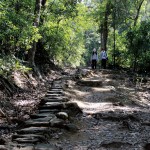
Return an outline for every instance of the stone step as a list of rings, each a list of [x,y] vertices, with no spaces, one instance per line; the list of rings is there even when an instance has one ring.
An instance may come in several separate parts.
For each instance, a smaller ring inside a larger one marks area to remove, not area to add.
[[[56,97],[50,98],[52,97],[48,98],[50,97],[46,97],[44,98],[40,101],[40,105],[43,105],[48,102],[60,102],[58,103],[68,102],[69,100],[67,98],[63,97],[64,98],[60,97]]]
[[[55,95],[56,97],[60,96],[64,96],[64,93],[60,93],[62,94],[58,93],[52,92],[54,93],[48,93],[44,96],[54,97]]]
[[[56,96],[52,97],[46,97],[43,99],[67,99],[67,97],[65,96]]]
[[[27,143],[36,144],[41,141],[37,138],[29,137],[25,137],[23,138],[17,138],[13,141],[20,143],[20,144],[23,143]]]
[[[36,150],[34,148],[34,144],[25,144],[21,143],[23,144],[17,144],[17,146],[14,146],[14,147],[10,149],[10,148],[6,150]],[[39,148],[38,150],[40,150]]]
[[[42,100],[48,100],[53,102],[61,102],[61,100],[64,101],[69,101],[67,97],[65,96],[61,96],[57,97],[46,97],[41,100],[41,104],[42,102]],[[58,100],[59,101],[57,101],[57,100]]]
[[[61,99],[63,98],[47,98],[49,97],[43,99],[42,98],[41,103],[50,102],[65,102],[70,101],[66,98]]]
[[[56,118],[54,117],[47,117],[43,118],[33,119],[25,121],[25,125],[23,126],[27,127],[31,127],[32,126],[37,127],[41,127],[41,126],[45,127],[49,127],[49,123],[51,119]]]
[[[8,150],[5,145],[0,145],[0,150]]]
[[[50,90],[53,91],[62,91],[64,89],[62,87],[54,88],[56,87],[51,87]]]
[[[48,112],[44,113],[32,114],[31,117],[30,115],[31,119],[35,119],[40,118],[50,117],[54,118],[55,116],[56,115],[49,113],[51,112]]]
[[[64,94],[62,90],[59,90],[55,91],[51,90],[46,93],[51,94]]]
[[[63,148],[61,147],[59,147],[52,144],[35,144],[37,145],[29,144],[31,145],[27,144],[29,145],[25,144],[19,144],[21,145],[17,144],[19,145],[15,146],[11,149],[4,149],[7,150],[59,150]],[[0,150],[4,150],[2,149],[0,149]]]
[[[103,83],[101,79],[95,79],[97,80],[92,79],[94,80],[86,79],[82,79],[78,81],[77,84],[80,85],[87,86],[96,87],[100,87],[104,84]]]
[[[60,150],[64,148],[60,147],[50,144],[37,144],[34,148],[34,150]]]
[[[57,97],[61,97],[65,95],[63,94],[50,94],[48,93],[44,96],[47,97],[52,97],[50,98]]]
[[[66,102],[62,103],[58,102],[48,102],[43,105],[39,107],[41,108],[39,109],[75,109],[80,111],[81,110],[77,104],[76,102]]]
[[[60,109],[51,109],[39,108],[39,112],[40,114],[47,113],[56,114],[54,113],[60,112]]]
[[[51,88],[62,88],[62,85],[60,84],[55,84],[57,83],[53,84]]]
[[[40,109],[61,109],[65,108],[65,107],[64,103],[60,103],[54,102],[50,103],[52,102],[48,102],[44,105],[40,106],[39,110]]]
[[[61,102],[46,102],[45,105],[60,105],[58,104],[62,105],[66,103]]]
[[[27,127],[42,127],[40,126],[45,127],[49,127],[49,122],[47,121],[40,122],[36,121],[31,121],[29,122],[28,120],[27,124],[26,122],[24,126]]]
[[[22,134],[24,135],[20,134],[14,134],[12,137],[12,139],[13,141],[18,138],[29,138],[27,137],[37,138],[41,141],[45,141],[45,137],[43,135],[33,134]]]
[[[52,130],[48,127],[27,127],[19,130],[17,130],[17,134],[30,134],[43,133],[49,132]]]

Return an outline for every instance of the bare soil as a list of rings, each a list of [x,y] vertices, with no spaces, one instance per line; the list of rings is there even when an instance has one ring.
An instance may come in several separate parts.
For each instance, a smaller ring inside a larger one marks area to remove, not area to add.
[[[148,77],[136,76],[125,71],[115,70],[92,70],[88,69],[74,70],[66,69],[64,73],[52,71],[48,76],[43,78],[43,80],[39,80],[31,76],[30,78],[26,79],[19,75],[20,74],[15,75],[15,78],[24,90],[24,92],[18,93],[10,97],[6,97],[3,91],[1,91],[1,103],[0,124],[1,132],[0,130],[1,139],[1,143],[5,142],[6,139],[9,140],[11,136],[23,121],[28,120],[31,114],[35,112],[37,109],[41,99],[50,87],[51,81],[61,77],[64,81],[64,86],[65,95],[72,101],[76,102],[82,111],[82,114],[72,117],[73,123],[80,129],[76,132],[61,130],[53,135],[49,142],[54,144],[61,149],[66,150],[137,150],[149,150],[150,142],[150,96],[150,78]]]
[[[87,70],[83,71],[83,70],[79,72],[80,76],[82,73],[86,76],[77,80],[79,81],[68,80],[68,88],[66,88],[66,94],[71,100],[77,102],[83,113],[80,117],[74,118],[74,123],[80,128],[79,132],[75,133],[70,133],[60,134],[57,138],[56,144],[60,144],[64,150],[128,150],[126,149],[135,150],[149,150],[150,128],[150,91],[150,78],[147,77],[145,82],[138,80],[134,81],[133,78],[136,76],[130,75],[123,71],[111,70],[99,70],[93,71]]]

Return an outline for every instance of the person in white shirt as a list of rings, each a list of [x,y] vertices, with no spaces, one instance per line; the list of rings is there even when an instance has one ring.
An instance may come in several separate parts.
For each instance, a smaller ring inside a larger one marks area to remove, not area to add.
[[[101,65],[103,69],[106,69],[106,63],[108,59],[107,53],[105,49],[104,51],[103,47],[102,50],[100,54]]]
[[[91,58],[92,69],[96,69],[97,65],[98,57],[96,49],[94,47]]]

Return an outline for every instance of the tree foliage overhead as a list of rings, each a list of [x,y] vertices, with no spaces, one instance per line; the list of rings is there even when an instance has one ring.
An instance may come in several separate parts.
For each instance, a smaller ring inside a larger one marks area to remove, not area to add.
[[[0,36],[0,54],[1,64],[4,64],[6,58],[9,57],[15,62],[19,63],[19,65],[23,65],[25,60],[32,65],[29,67],[34,67],[34,65],[41,65],[49,63],[51,61],[61,66],[67,65],[74,66],[85,65],[89,60],[91,52],[95,46],[98,51],[103,47],[107,50],[110,58],[109,61],[110,65],[118,65],[124,67],[132,67],[136,70],[145,65],[145,69],[149,68],[149,60],[150,56],[149,41],[150,6],[150,2],[147,0],[137,0],[133,1],[129,0],[36,0],[32,1],[28,0],[20,1],[22,0],[15,0],[11,1],[7,0],[0,0],[0,27],[1,31]],[[1,68],[1,75],[4,71]]]

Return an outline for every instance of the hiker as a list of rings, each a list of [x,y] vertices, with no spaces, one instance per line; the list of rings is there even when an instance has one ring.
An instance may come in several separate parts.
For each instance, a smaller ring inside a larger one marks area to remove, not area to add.
[[[100,54],[101,66],[103,69],[106,69],[106,63],[108,59],[107,53],[105,49],[103,47],[102,50]]]
[[[98,58],[98,57],[97,53],[96,48],[94,48],[92,53],[91,60],[92,69],[96,69]]]

